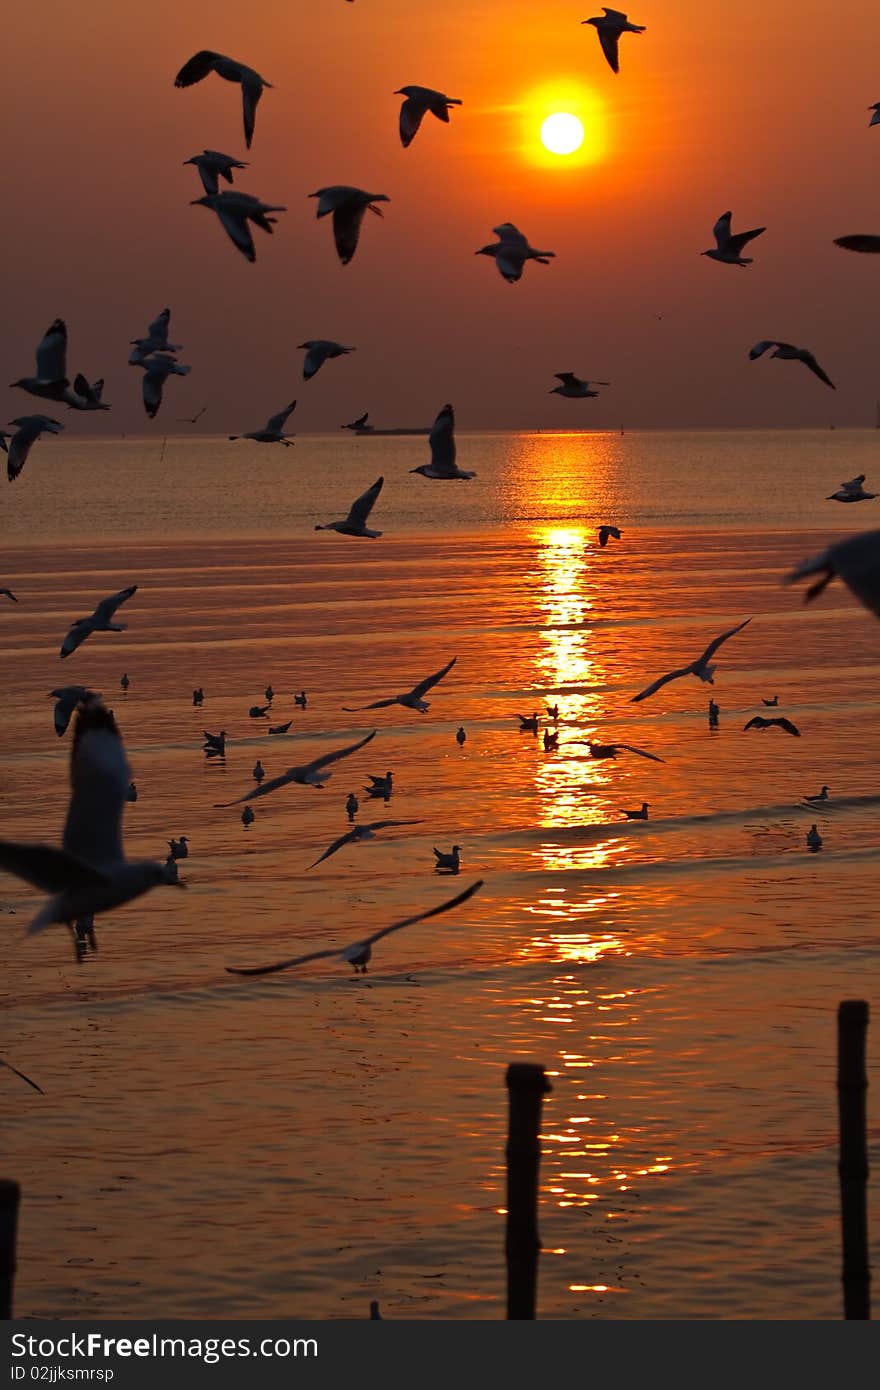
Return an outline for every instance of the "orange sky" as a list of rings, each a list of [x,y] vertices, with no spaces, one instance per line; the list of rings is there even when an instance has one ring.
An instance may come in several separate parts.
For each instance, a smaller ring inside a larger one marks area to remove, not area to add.
[[[59,409],[74,430],[174,432],[176,417],[210,406],[202,425],[219,433],[254,428],[295,395],[301,403],[291,425],[300,431],[333,428],[369,408],[376,423],[427,424],[445,400],[455,403],[460,427],[872,424],[880,388],[879,259],[838,251],[831,238],[850,231],[880,231],[880,128],[868,129],[868,105],[880,99],[880,8],[858,0],[846,9],[845,33],[831,33],[825,0],[746,1],[733,12],[695,0],[642,0],[629,12],[648,32],[620,40],[621,73],[610,72],[592,29],[579,23],[599,6],[514,0],[313,0],[307,5],[284,0],[160,0],[138,7],[93,0],[87,12],[54,1],[8,18],[4,38],[7,89],[17,93],[4,151],[4,383],[31,371],[33,346],[55,315],[68,320],[71,371],[105,376],[112,413],[84,420]],[[247,61],[275,85],[260,104],[249,167],[236,186],[288,207],[271,239],[256,232],[258,261],[247,265],[207,210],[188,205],[202,190],[184,159],[208,146],[245,158],[239,92],[214,76],[187,91],[173,88],[175,71],[201,46]],[[166,303],[192,375],[169,383],[163,408],[152,426],[140,405],[141,372],[126,365],[128,343]],[[307,194],[329,183],[351,183],[390,195],[384,221],[368,217],[354,262],[343,268]],[[543,100],[558,86],[561,109],[602,109],[606,151],[600,160],[536,158]],[[488,259],[474,256],[500,221],[511,221],[558,257],[548,268],[529,264],[519,285],[505,285]],[[464,101],[446,128],[429,117],[408,151],[398,142],[396,89],[410,82],[433,86]],[[747,271],[701,259],[717,215],[729,207],[739,228],[767,224]],[[811,348],[839,388],[834,394],[797,364],[747,360],[748,347],[761,337],[778,337]],[[359,349],[304,384],[298,342],[333,337]],[[567,401],[547,393],[562,369],[614,383],[601,400]],[[42,407],[19,392],[6,391],[4,419]]]

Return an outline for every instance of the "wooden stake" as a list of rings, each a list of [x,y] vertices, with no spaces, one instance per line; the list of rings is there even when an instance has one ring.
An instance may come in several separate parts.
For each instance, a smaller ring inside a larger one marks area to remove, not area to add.
[[[12,1318],[13,1286],[16,1263],[16,1243],[17,1217],[20,1194],[19,1185],[14,1181],[0,1178],[0,1319],[7,1320]]]
[[[552,1089],[541,1066],[527,1063],[509,1064],[505,1081],[509,1092],[509,1124],[506,1154],[507,1166],[507,1222],[506,1226],[507,1292],[507,1320],[533,1320],[536,1315],[537,1266],[540,1247],[537,1218],[538,1178],[540,1158],[539,1130],[543,1096]]]
[[[866,1122],[866,1101],[867,1081],[865,1051],[869,1004],[861,999],[841,1002],[838,1011],[838,1089],[840,1144],[839,1170],[842,1226],[844,1318],[870,1320],[870,1275],[867,1224],[867,1186],[868,1168]]]

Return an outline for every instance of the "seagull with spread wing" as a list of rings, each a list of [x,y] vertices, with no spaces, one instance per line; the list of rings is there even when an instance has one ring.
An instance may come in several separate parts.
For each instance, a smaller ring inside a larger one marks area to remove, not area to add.
[[[72,923],[79,918],[112,910],[162,884],[186,885],[171,878],[165,866],[153,860],[127,860],[122,844],[122,814],[132,773],[112,714],[95,698],[79,706],[72,747],[70,771],[72,790],[60,849],[43,844],[0,841],[0,867],[51,896],[28,927],[28,934],[38,933],[54,923]]]
[[[749,618],[715,638],[695,661],[674,670],[659,678],[638,694],[632,698],[632,702],[638,702],[647,698],[669,682],[689,674],[693,675],[705,683],[713,684],[715,666],[710,664],[712,657],[721,645],[743,629],[752,620]]]
[[[50,417],[42,415],[31,415],[17,418],[9,422],[17,427],[16,432],[11,437],[7,452],[7,477],[10,482],[15,481],[23,469],[33,445],[43,433],[57,434],[65,428],[63,424]]]
[[[559,394],[566,398],[596,398],[600,393],[591,387],[595,386],[610,386],[609,381],[591,381],[577,377],[574,373],[567,372],[553,374],[562,384],[550,390],[549,394]]]
[[[744,731],[754,728],[764,730],[773,727],[779,727],[792,736],[801,737],[800,731],[793,722],[784,717],[764,717],[756,714],[744,727]]]
[[[269,418],[263,429],[235,436],[228,436],[229,440],[246,439],[262,443],[280,443],[288,447],[293,436],[285,433],[284,428],[289,417],[296,408],[297,401],[293,400],[281,411]]]
[[[176,87],[188,87],[198,83],[213,72],[225,80],[239,84],[242,92],[243,116],[246,146],[250,149],[254,132],[256,110],[264,89],[273,87],[253,69],[236,60],[210,50],[201,50],[191,57],[178,72],[174,83]]]
[[[423,699],[424,695],[443,679],[457,662],[455,657],[437,672],[427,677],[409,691],[384,699],[372,703],[362,707],[342,707],[348,712],[356,712],[392,706],[396,704],[424,713],[429,709],[429,704]]]
[[[331,530],[343,535],[365,538],[379,538],[384,533],[368,528],[366,523],[384,484],[384,479],[381,475],[367,490],[354,501],[346,518],[321,525],[316,525],[314,530]]]
[[[56,700],[54,711],[54,723],[57,736],[62,737],[65,733],[75,710],[79,704],[92,700],[97,700],[101,698],[99,693],[81,685],[70,685],[53,689],[47,696]]]
[[[533,260],[542,265],[549,264],[550,259],[555,257],[556,252],[539,250],[531,247],[526,237],[511,223],[503,223],[493,229],[494,234],[500,238],[498,242],[479,249],[474,254],[494,257],[499,274],[510,284],[520,281],[525,263],[529,260]]]
[[[476,476],[475,472],[460,469],[456,462],[456,447],[454,435],[454,412],[451,404],[445,404],[437,415],[429,436],[429,444],[432,461],[409,471],[431,479],[450,480],[470,480]]]
[[[589,749],[590,758],[596,760],[615,760],[620,752],[631,752],[650,760],[661,762],[665,760],[636,746],[619,743],[613,744],[605,744],[594,741],[570,740],[569,742],[574,745],[586,745]]]
[[[416,85],[409,85],[396,91],[394,95],[403,95],[405,100],[401,107],[399,121],[400,138],[404,148],[408,148],[418,132],[425,115],[429,112],[442,122],[449,123],[449,107],[463,104],[460,99],[451,98],[436,90]]]
[[[858,502],[864,500],[873,500],[878,496],[865,490],[864,485],[866,475],[862,474],[842,483],[836,492],[828,496],[825,500],[835,500],[839,502],[848,503]]]
[[[752,264],[753,258],[743,257],[742,252],[749,242],[767,230],[765,226],[732,235],[731,228],[732,211],[727,211],[720,216],[713,227],[713,232],[716,242],[716,247],[702,252],[701,254],[718,262],[745,267]]]
[[[812,352],[805,348],[799,348],[793,345],[775,340],[761,340],[752,347],[749,352],[749,360],[756,360],[771,348],[775,349],[770,356],[774,358],[801,362],[823,382],[832,389],[836,389],[833,383],[819,364]]]
[[[334,238],[337,254],[343,266],[349,264],[357,248],[364,215],[368,209],[378,217],[383,215],[377,203],[391,201],[387,195],[371,193],[353,186],[338,185],[325,187],[308,196],[319,199],[316,216],[320,219],[332,213]]]
[[[240,797],[228,803],[216,803],[217,808],[225,808],[266,795],[291,783],[322,789],[332,774],[326,770],[331,764],[355,753],[371,741],[375,737],[376,729],[367,736],[353,744],[322,755],[306,764],[292,767],[279,776],[263,783]]]
[[[784,581],[789,584],[814,575],[820,576],[806,591],[805,601],[810,601],[818,596],[835,577],[839,577],[862,604],[880,618],[880,529],[853,536],[831,545],[824,551],[800,564]]]
[[[219,178],[223,178],[229,185],[233,183],[233,169],[245,169],[247,164],[221,152],[206,149],[200,154],[184,161],[184,165],[191,164],[197,168],[206,194],[213,195],[219,193]]]
[[[272,234],[278,219],[268,214],[287,210],[285,206],[264,204],[258,197],[237,191],[227,191],[191,200],[191,205],[202,205],[216,213],[223,229],[234,245],[251,264],[256,261],[256,251],[249,223],[252,223],[268,234]]]
[[[129,365],[140,365],[143,359],[157,352],[173,353],[181,349],[183,345],[170,343],[168,339],[171,311],[166,306],[149,325],[146,335],[129,341],[134,349],[129,358]]]
[[[146,413],[150,419],[154,419],[162,403],[164,385],[168,378],[175,375],[185,376],[190,373],[192,367],[178,363],[170,353],[157,353],[129,364],[141,367],[144,371],[142,389],[143,401]]]
[[[333,340],[310,340],[298,345],[298,350],[305,350],[307,355],[304,360],[303,371],[303,377],[307,381],[314,377],[327,360],[331,360],[355,351],[355,347],[347,347]]]
[[[70,384],[66,374],[66,360],[68,336],[65,321],[56,318],[46,331],[36,350],[36,372],[34,376],[21,378],[11,383],[11,387],[18,387],[37,397],[62,402]]]
[[[372,947],[377,941],[396,931],[442,914],[461,905],[473,896],[483,885],[483,880],[478,880],[463,892],[431,909],[399,921],[343,948],[331,948],[284,960],[266,966],[247,968],[225,967],[228,973],[245,976],[256,976],[275,973],[318,959],[338,958],[352,965],[355,972],[366,973],[368,963],[372,956]]]
[[[834,239],[834,244],[844,249],[860,253],[875,254],[880,253],[880,235],[872,234],[850,234]]]
[[[132,585],[102,600],[91,615],[75,620],[65,638],[60,650],[60,657],[65,658],[72,654],[93,632],[105,631],[117,632],[126,630],[127,624],[115,623],[111,621],[117,609],[137,592],[138,585]]]
[[[341,836],[330,845],[317,860],[307,867],[311,869],[333,855],[347,844],[374,838],[375,832],[387,828],[406,826],[424,823],[420,820],[384,820],[354,827],[351,831]]]
[[[645,32],[646,26],[632,24],[625,13],[603,6],[603,16],[595,17],[582,21],[582,24],[590,24],[596,28],[602,49],[610,67],[616,75],[619,71],[618,45],[620,36],[625,32],[639,34]]]

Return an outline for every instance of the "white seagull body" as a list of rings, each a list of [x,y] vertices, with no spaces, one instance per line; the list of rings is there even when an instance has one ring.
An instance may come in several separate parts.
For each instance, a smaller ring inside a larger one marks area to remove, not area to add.
[[[229,803],[218,803],[218,808],[224,808],[263,796],[291,783],[318,788],[322,788],[332,774],[326,770],[329,765],[353,754],[370,742],[375,736],[375,729],[369,735],[353,744],[323,755],[304,765],[289,768],[285,773],[264,783],[240,797]]]
[[[520,280],[526,261],[533,260],[542,265],[549,264],[549,260],[555,256],[555,252],[538,250],[530,246],[526,237],[511,223],[504,223],[492,230],[500,238],[497,243],[480,248],[475,254],[494,257],[498,271],[508,283],[514,283]]]
[[[283,205],[267,205],[257,197],[236,191],[227,191],[192,200],[192,205],[205,206],[216,213],[224,230],[237,249],[252,263],[256,261],[256,252],[252,234],[248,224],[252,223],[268,234],[272,234],[277,219],[268,214],[287,210]]]
[[[618,45],[620,36],[625,32],[640,34],[644,32],[646,26],[631,24],[626,14],[603,6],[603,16],[595,17],[582,21],[583,24],[590,24],[596,28],[603,52],[612,70],[616,74],[619,70]]]
[[[246,439],[262,443],[280,443],[288,447],[293,436],[288,434],[284,433],[284,427],[289,417],[296,407],[298,401],[294,400],[281,411],[269,418],[264,429],[236,436],[228,436],[229,440]]]
[[[431,453],[431,462],[409,471],[431,479],[448,480],[470,480],[476,476],[475,472],[460,469],[456,463],[456,447],[454,435],[454,412],[451,404],[447,404],[442,407],[435,420],[429,436],[429,445]]]
[[[198,83],[212,72],[228,81],[240,84],[242,93],[243,115],[246,146],[250,149],[254,131],[256,109],[264,89],[273,86],[251,68],[224,55],[208,50],[201,50],[191,57],[178,73],[173,84],[177,87],[187,87]]]
[[[166,308],[148,325],[147,335],[130,341],[135,350],[130,354],[129,365],[140,365],[143,359],[155,352],[173,353],[181,349],[183,345],[169,343],[168,336],[171,310]]]
[[[404,148],[408,148],[418,131],[425,114],[429,112],[442,122],[449,123],[449,106],[462,105],[461,100],[449,97],[436,90],[416,85],[409,85],[396,91],[394,95],[402,95],[406,98],[400,110],[399,126],[401,142]]]
[[[39,932],[54,923],[73,923],[77,918],[106,912],[141,895],[158,885],[174,882],[164,865],[154,861],[130,861],[125,858],[122,841],[122,813],[131,776],[122,741],[112,716],[98,701],[90,701],[79,709],[71,754],[71,796],[60,849],[46,845],[0,842],[0,866],[52,896],[28,927],[28,934]]]
[[[76,620],[72,625],[64,640],[60,650],[60,657],[65,658],[72,654],[94,632],[105,631],[117,632],[126,630],[126,624],[115,623],[111,620],[117,609],[137,592],[138,585],[132,585],[102,600],[91,615]]]
[[[43,415],[21,416],[9,423],[17,426],[16,432],[11,437],[7,452],[7,473],[8,481],[15,481],[23,469],[32,446],[43,433],[57,434],[65,428],[62,423]]]
[[[387,828],[422,824],[421,820],[387,820],[358,826],[334,841],[308,868],[311,869],[336,853],[347,844],[374,838],[375,832]]]
[[[710,664],[712,657],[721,645],[744,628],[752,619],[748,619],[723,633],[712,641],[696,660],[659,678],[638,694],[632,698],[632,702],[638,702],[647,698],[668,683],[683,676],[690,674],[707,683],[713,684],[715,666]]]
[[[349,265],[357,248],[362,221],[367,208],[381,218],[382,212],[376,203],[391,201],[387,195],[371,193],[353,186],[338,185],[325,187],[308,196],[319,199],[317,213],[319,219],[332,213],[334,238],[337,253],[342,264]]]
[[[747,244],[767,229],[762,227],[735,234],[731,233],[731,223],[732,213],[728,211],[720,215],[712,231],[716,241],[716,247],[702,252],[702,255],[722,263],[740,266],[747,266],[752,264],[753,257],[743,257],[742,252]]]
[[[233,183],[233,169],[245,169],[247,164],[221,152],[206,149],[201,154],[184,161],[184,165],[191,164],[197,168],[206,194],[213,195],[219,192],[219,178],[223,178],[229,185]]]
[[[373,944],[384,937],[403,928],[442,914],[464,903],[482,887],[484,881],[478,880],[466,890],[434,908],[399,921],[343,948],[331,948],[284,960],[265,966],[246,969],[226,967],[228,973],[249,976],[271,974],[318,959],[338,958],[351,964],[355,970],[366,972],[367,964],[371,958]]]
[[[37,397],[60,402],[64,400],[69,384],[66,374],[67,329],[63,320],[55,319],[45,333],[36,351],[36,375],[29,377],[24,377],[12,383],[11,387],[18,387]]]
[[[306,381],[310,380],[318,372],[325,362],[353,352],[355,348],[345,346],[332,340],[310,340],[298,345],[298,350],[306,350],[307,355],[304,361],[303,376]]]
[[[377,701],[362,707],[357,707],[353,710],[348,707],[343,707],[348,712],[355,712],[393,706],[397,704],[424,713],[429,709],[429,705],[423,698],[425,694],[444,678],[456,663],[457,658],[453,658],[450,662],[438,671],[429,676],[419,683],[411,690],[392,697]]]
[[[364,493],[355,500],[346,518],[321,525],[316,525],[314,530],[332,530],[344,535],[365,538],[379,538],[383,532],[368,528],[366,523],[384,484],[384,479],[381,475]]]
[[[776,340],[761,340],[752,347],[749,352],[749,360],[755,360],[760,357],[771,348],[775,349],[770,356],[784,360],[800,361],[818,378],[832,389],[836,389],[833,383],[819,364],[814,356],[809,350]]]
[[[880,618],[880,529],[857,535],[833,544],[824,551],[800,564],[785,580],[788,584],[813,575],[820,576],[806,591],[805,602],[816,598],[835,577],[840,577],[856,598]]]
[[[189,374],[191,370],[190,366],[177,363],[173,356],[166,354],[156,354],[135,363],[144,371],[142,391],[145,410],[149,418],[155,418],[162,403],[164,385],[169,376],[177,375],[184,376]]]

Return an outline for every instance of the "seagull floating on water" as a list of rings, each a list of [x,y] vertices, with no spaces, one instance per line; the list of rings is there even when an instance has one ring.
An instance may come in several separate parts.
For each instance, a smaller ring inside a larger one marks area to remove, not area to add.
[[[712,229],[716,242],[716,247],[702,252],[701,254],[718,262],[745,267],[753,263],[753,257],[742,257],[742,251],[749,242],[766,231],[766,226],[735,234],[731,233],[731,223],[732,213],[728,211],[720,216]]]
[[[229,185],[233,183],[233,169],[245,169],[247,164],[221,152],[206,149],[201,154],[184,161],[184,165],[193,165],[197,168],[206,194],[213,195],[219,192],[219,178],[223,178]]]
[[[317,218],[322,218],[332,213],[334,238],[337,254],[343,266],[349,264],[357,249],[363,216],[368,209],[377,216],[382,216],[382,210],[375,204],[390,201],[388,195],[370,193],[353,186],[338,185],[325,187],[308,196],[318,198]]]
[[[463,104],[461,100],[449,97],[436,90],[416,85],[409,85],[395,91],[394,95],[402,95],[406,98],[401,107],[399,121],[400,138],[404,148],[408,148],[418,131],[425,114],[429,112],[442,122],[449,124],[449,107]]]
[[[809,350],[776,340],[761,340],[752,347],[749,352],[749,360],[755,360],[760,357],[771,348],[776,349],[770,354],[774,358],[802,362],[811,372],[832,389],[836,389],[833,383],[819,364],[814,356]]]
[[[771,698],[762,697],[762,705],[769,707],[776,707],[779,703],[779,699],[778,695],[775,695]]]
[[[530,716],[524,716],[521,714],[516,714],[520,724],[520,732],[531,732],[537,735],[539,717],[537,712],[533,712]]]
[[[60,422],[44,415],[31,415],[18,418],[9,422],[17,426],[17,431],[11,437],[7,453],[7,477],[10,482],[15,481],[23,469],[33,444],[44,433],[57,434],[65,428]]]
[[[435,857],[435,872],[449,873],[456,875],[460,872],[460,857],[461,847],[455,844],[450,852],[442,852],[435,848],[433,850]]]
[[[393,789],[393,771],[387,771],[383,776],[369,775],[370,784],[364,788],[370,797],[376,798],[381,796],[386,802],[390,799]]]
[[[555,252],[537,250],[529,245],[527,238],[511,223],[504,223],[492,230],[500,238],[498,242],[479,249],[475,254],[494,257],[498,271],[508,283],[514,283],[520,280],[526,260],[534,260],[541,265],[548,265],[550,259],[555,257]]]
[[[355,500],[346,518],[321,525],[316,525],[314,530],[331,530],[344,535],[363,538],[379,538],[384,533],[368,528],[366,523],[384,484],[384,478],[380,476],[364,493]]]
[[[375,832],[387,828],[422,824],[422,820],[387,820],[357,826],[333,842],[307,869],[311,869],[336,853],[347,844],[358,842],[362,840],[374,838]]]
[[[226,731],[222,729],[219,734],[213,735],[207,731],[203,731],[204,743],[203,747],[205,752],[209,754],[216,754],[225,755]]]
[[[192,701],[193,707],[198,707],[203,703],[204,697],[204,692],[202,687],[193,690],[193,696]]]
[[[756,714],[744,727],[744,731],[754,728],[761,730],[777,726],[790,735],[800,737],[800,731],[789,718],[781,717],[766,718]]]
[[[359,707],[342,707],[348,712],[356,712],[393,706],[397,704],[425,714],[429,708],[429,704],[423,699],[424,695],[444,678],[456,663],[455,657],[442,668],[420,682],[409,691]]]
[[[823,841],[815,823],[811,827],[806,836],[806,842],[807,846],[811,851],[816,852],[822,847]]]
[[[649,808],[649,803],[643,802],[641,808],[637,810],[631,810],[621,809],[621,814],[628,820],[642,820],[646,821],[650,818],[648,814]]]
[[[224,230],[233,243],[249,262],[256,262],[256,252],[253,237],[248,223],[252,223],[268,234],[272,234],[278,219],[268,214],[287,210],[285,206],[264,204],[258,197],[236,191],[208,195],[192,201],[191,205],[205,206],[216,213]]]
[[[831,545],[824,551],[799,565],[786,579],[787,584],[817,574],[821,577],[806,590],[805,601],[810,601],[818,596],[835,577],[839,576],[858,600],[880,618],[880,529],[854,536]]]
[[[371,741],[375,737],[376,729],[355,743],[322,755],[306,764],[289,768],[283,774],[264,783],[231,802],[217,804],[218,808],[224,808],[263,796],[291,783],[322,789],[332,775],[327,769],[332,763],[352,755]]]
[[[268,716],[269,704],[263,706],[255,705],[250,707],[248,712],[250,718],[265,718]]]
[[[689,673],[704,682],[712,684],[716,667],[710,664],[711,658],[721,645],[734,635],[742,630],[752,619],[748,619],[723,633],[712,641],[696,660],[661,677],[631,699],[634,703],[647,698],[668,683]]]
[[[169,846],[170,853],[170,857],[175,860],[187,858],[189,854],[188,845],[188,840],[185,835],[181,835],[178,839],[172,839],[167,842]]]
[[[632,24],[625,13],[603,6],[603,16],[595,17],[582,21],[582,24],[590,24],[596,28],[602,49],[610,67],[616,75],[619,71],[618,45],[620,36],[626,32],[638,34],[645,32],[646,26]]]
[[[293,400],[281,411],[269,418],[263,429],[240,435],[228,435],[229,440],[248,439],[257,442],[270,444],[277,443],[290,447],[292,435],[284,433],[284,427],[289,417],[296,408],[297,401]]]
[[[256,109],[265,87],[272,88],[271,84],[253,69],[238,61],[210,50],[200,50],[187,61],[177,74],[174,83],[175,87],[188,87],[198,83],[213,72],[225,80],[240,84],[242,93],[244,132],[246,145],[250,148],[254,132]]]
[[[716,728],[719,720],[720,709],[717,703],[710,696],[708,707],[708,717],[710,728]]]
[[[819,793],[814,795],[808,795],[804,797],[804,800],[811,803],[822,803],[828,800],[829,788],[828,786],[823,784]]]
[[[265,771],[258,757],[258,759],[252,770],[252,775],[254,779],[258,784],[262,782],[265,776]]]
[[[288,959],[265,966],[249,968],[238,968],[226,967],[228,973],[246,976],[254,976],[275,973],[318,959],[340,958],[352,965],[355,972],[366,973],[367,965],[372,956],[372,946],[379,940],[393,932],[444,913],[462,904],[475,894],[483,885],[483,881],[479,880],[466,890],[434,908],[399,921],[343,948],[331,948]]]
[[[567,398],[593,398],[598,396],[599,392],[591,388],[594,386],[610,386],[611,382],[603,381],[596,381],[592,382],[578,377],[573,373],[569,372],[553,374],[562,384],[550,390],[549,394],[558,394]]]
[[[0,842],[0,867],[51,895],[28,928],[28,934],[38,933],[54,923],[72,923],[86,914],[100,915],[133,899],[159,885],[173,882],[163,864],[149,860],[126,860],[122,842],[122,814],[131,775],[123,744],[112,714],[95,698],[78,708],[70,762],[71,795],[60,848],[34,843]]]
[[[243,809],[241,815],[241,821],[245,829],[247,830],[255,820],[255,813],[251,807],[246,805]]]
[[[431,429],[428,440],[431,453],[431,462],[410,470],[410,472],[422,475],[430,479],[449,480],[470,480],[476,476],[476,472],[461,470],[456,463],[456,446],[454,436],[454,413],[452,405],[447,403],[439,412]]]
[[[543,731],[543,746],[545,751],[554,751],[558,749],[559,734],[558,731],[552,732],[546,729]]]
[[[455,736],[457,742],[460,747],[464,745],[467,737],[466,732],[462,726],[460,726],[457,731]]]
[[[60,649],[60,657],[65,658],[72,654],[89,636],[96,632],[108,631],[117,632],[126,630],[127,624],[115,623],[111,621],[117,609],[137,592],[138,586],[132,585],[100,601],[91,615],[75,620],[67,634]]]
[[[292,719],[282,724],[274,726],[270,726],[268,730],[269,735],[283,735],[287,733],[291,727],[293,722]]]
[[[355,792],[350,792],[346,800],[346,804],[345,808],[349,821],[352,821],[359,809],[359,802]]]

